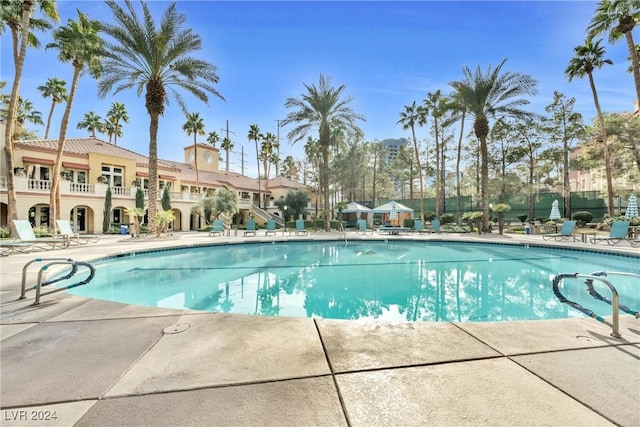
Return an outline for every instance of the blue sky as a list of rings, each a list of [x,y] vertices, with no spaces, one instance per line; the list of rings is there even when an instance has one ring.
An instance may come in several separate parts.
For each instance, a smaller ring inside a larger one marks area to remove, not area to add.
[[[245,153],[245,174],[255,176],[255,147],[246,138],[250,124],[257,123],[263,132],[277,133],[277,121],[286,117],[285,99],[300,96],[305,90],[303,84],[317,83],[320,73],[330,76],[334,85],[346,85],[346,95],[353,96],[353,109],[368,119],[361,125],[367,141],[410,136],[396,123],[405,105],[422,101],[428,92],[450,92],[449,82],[461,79],[463,66],[487,68],[507,59],[504,70],[526,73],[538,80],[539,95],[531,99],[530,110],[543,113],[555,90],[577,99],[576,108],[589,124],[596,113],[587,79],[568,82],[564,73],[576,45],[584,43],[586,28],[596,7],[595,1],[452,1],[370,2],[364,1],[324,2],[250,2],[178,1],[178,10],[188,15],[187,25],[203,38],[203,51],[197,56],[217,65],[220,83],[216,86],[227,102],[212,97],[208,106],[187,96],[191,112],[200,112],[207,130],[223,134],[228,120],[235,153],[231,155],[232,170],[241,171],[241,145]],[[104,117],[114,101],[124,102],[131,120],[124,126],[119,145],[144,154],[148,152],[148,119],[143,100],[132,91],[97,99],[97,83],[88,76],[81,78],[67,137],[83,137],[87,132],[75,128],[86,112],[92,111]],[[615,63],[594,73],[603,111],[629,111],[633,109],[634,89],[632,75],[626,72],[628,51],[623,41],[611,46],[605,38],[606,57]],[[41,35],[42,48],[28,51],[20,94],[33,102],[46,120],[50,105],[35,88],[52,76],[71,81],[72,65],[58,63],[55,51],[43,49],[51,36]],[[183,160],[183,147],[194,141],[181,130],[186,117],[173,101],[160,121],[159,154],[164,159]],[[110,20],[111,14],[104,1],[58,1],[62,26],[80,9],[92,19]],[[2,39],[1,80],[12,82],[13,74],[10,38],[5,35]],[[302,144],[290,145],[286,138],[289,128],[280,128],[281,154],[302,158]],[[57,106],[50,137],[58,136],[63,107]],[[150,4],[158,20],[170,2],[151,0]],[[417,129],[418,139],[427,137],[427,128]],[[36,131],[43,137],[45,127],[36,127]]]

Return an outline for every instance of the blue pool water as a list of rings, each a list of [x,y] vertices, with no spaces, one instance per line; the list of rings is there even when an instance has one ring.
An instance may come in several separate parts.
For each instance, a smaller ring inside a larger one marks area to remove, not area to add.
[[[552,319],[585,316],[578,311],[558,301],[552,292],[551,279],[558,273],[590,273],[601,270],[640,273],[640,258],[583,251],[509,245],[444,242],[410,242],[362,241],[346,243],[342,242],[279,242],[221,245],[139,253],[96,261],[96,276],[90,284],[72,289],[71,293],[93,298],[146,306],[271,316],[316,317],[338,319],[373,319],[393,321],[494,321]],[[579,280],[569,280],[562,285],[564,295],[601,315],[611,315],[611,307],[590,297]],[[617,277],[612,279],[620,294],[621,302],[636,310],[640,309],[640,283],[633,277]],[[598,285],[598,291],[605,296],[611,296],[605,285]]]

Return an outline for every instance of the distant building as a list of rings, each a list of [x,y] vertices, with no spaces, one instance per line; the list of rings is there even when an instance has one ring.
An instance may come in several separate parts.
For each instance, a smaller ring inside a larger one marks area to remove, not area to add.
[[[388,164],[398,153],[401,146],[408,144],[409,141],[405,138],[400,138],[398,139],[386,139],[382,141],[382,145],[387,151],[387,156],[385,160]]]

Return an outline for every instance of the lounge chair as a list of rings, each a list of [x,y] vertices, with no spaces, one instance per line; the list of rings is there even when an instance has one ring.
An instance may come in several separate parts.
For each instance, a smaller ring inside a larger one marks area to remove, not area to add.
[[[305,235],[309,234],[308,233],[305,227],[305,223],[304,220],[300,219],[296,220],[296,235],[301,235],[299,234]]]
[[[543,240],[548,240],[553,239],[557,241],[565,241],[571,238],[575,241],[575,230],[576,220],[566,220],[562,225],[561,229],[559,233],[552,233],[542,234]]]
[[[18,236],[19,242],[32,244],[39,248],[44,249],[67,248],[69,245],[69,240],[63,237],[59,238],[48,238],[50,237],[37,238],[28,220],[13,220]]]
[[[254,236],[256,236],[256,224],[255,220],[251,219],[247,220],[246,229],[244,233],[244,236],[251,234]]]
[[[209,232],[209,236],[213,236],[220,235],[224,232],[224,225],[222,221],[222,220],[217,219],[215,220],[214,220],[212,228]]]
[[[610,245],[614,245],[624,240],[626,240],[630,224],[630,221],[614,221],[612,224],[609,236],[592,236],[589,241],[594,244],[605,241]]]
[[[441,222],[437,219],[435,219],[431,221],[431,232],[435,233],[439,233],[442,232],[441,227]]]
[[[35,245],[31,243],[20,242],[10,241],[0,241],[0,254],[3,256],[7,256],[12,254],[16,252],[27,253],[32,251],[35,249]]]
[[[415,219],[414,222],[414,231],[421,234],[427,232],[424,227],[423,221],[419,219]]]
[[[272,219],[271,219],[267,221],[266,226],[265,236],[267,236],[271,234],[276,235],[276,221]]]
[[[92,235],[75,233],[72,229],[69,220],[56,220],[56,223],[59,230],[59,235],[69,240],[70,243],[75,243],[81,245],[98,242],[101,236],[96,235]]]
[[[373,234],[373,229],[368,228],[366,220],[362,219],[361,219],[357,221],[358,232],[364,234]]]

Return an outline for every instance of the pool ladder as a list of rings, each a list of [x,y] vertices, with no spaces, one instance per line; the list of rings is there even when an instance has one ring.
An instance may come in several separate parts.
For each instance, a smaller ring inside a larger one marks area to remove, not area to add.
[[[70,258],[37,258],[26,263],[22,270],[21,294],[19,299],[25,299],[27,291],[36,290],[34,305],[39,305],[41,296],[47,295],[87,284],[92,280],[95,275],[95,268],[89,263],[80,261],[76,261]],[[85,279],[61,288],[57,288],[47,292],[42,293],[42,287],[56,283],[73,277],[78,271],[80,267],[85,267],[89,269],[89,274]],[[46,271],[51,267],[57,265],[67,265],[72,267],[69,272],[59,277],[49,280],[43,280]],[[42,265],[38,273],[36,285],[28,289],[26,284],[27,280],[27,271],[29,266],[38,262],[46,262],[46,264]]]
[[[553,279],[553,292],[560,301],[582,312],[588,316],[608,325],[612,327],[611,337],[621,338],[619,331],[619,311],[621,310],[640,319],[640,312],[631,309],[624,305],[620,305],[618,292],[614,285],[610,281],[602,278],[611,275],[634,277],[640,279],[640,274],[621,272],[613,272],[599,271],[591,274],[563,273],[556,275]],[[560,292],[559,285],[563,280],[568,278],[575,279],[584,278],[588,293],[597,300],[610,304],[612,307],[612,323],[607,322],[606,320],[591,310],[575,302],[568,299]],[[599,281],[605,284],[610,290],[612,294],[612,298],[608,299],[596,291],[594,287],[594,281]]]

